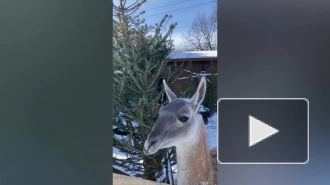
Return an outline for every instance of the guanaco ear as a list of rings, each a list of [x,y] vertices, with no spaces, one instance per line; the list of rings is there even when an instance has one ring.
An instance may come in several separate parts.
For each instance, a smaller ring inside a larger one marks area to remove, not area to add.
[[[175,99],[177,98],[175,94],[173,92],[168,86],[166,83],[165,79],[163,79],[163,83],[165,91],[166,94],[169,100],[169,102],[170,102]]]
[[[198,111],[198,109],[199,105],[203,102],[206,92],[206,82],[205,77],[202,77],[198,86],[198,88],[194,95],[192,96],[191,100],[193,104],[196,108],[196,111]]]

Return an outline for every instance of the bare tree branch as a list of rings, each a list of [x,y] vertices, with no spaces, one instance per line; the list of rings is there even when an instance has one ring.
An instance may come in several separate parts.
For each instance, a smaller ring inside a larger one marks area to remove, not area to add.
[[[208,16],[207,17],[205,13],[199,13],[195,18],[191,27],[187,32],[182,34],[183,42],[183,46],[186,50],[190,51],[195,50],[199,51],[208,50],[212,50],[212,45],[216,43],[217,21],[217,11],[215,8],[212,13]]]

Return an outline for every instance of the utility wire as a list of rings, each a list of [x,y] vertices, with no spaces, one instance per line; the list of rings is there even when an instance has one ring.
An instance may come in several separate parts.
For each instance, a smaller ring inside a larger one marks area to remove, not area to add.
[[[178,29],[190,27],[193,25],[189,26],[186,26],[175,28],[175,30]]]
[[[210,2],[201,4],[192,6],[179,9],[166,12],[155,14],[147,16],[144,17],[144,18],[157,15],[165,14],[171,12],[179,11],[185,9],[187,9],[199,6],[208,4],[216,2],[217,1],[212,1]]]
[[[191,0],[184,0],[186,1],[181,1],[179,2],[166,5],[158,7],[145,10],[144,11],[152,10],[161,8],[173,5],[178,4],[189,1]]]

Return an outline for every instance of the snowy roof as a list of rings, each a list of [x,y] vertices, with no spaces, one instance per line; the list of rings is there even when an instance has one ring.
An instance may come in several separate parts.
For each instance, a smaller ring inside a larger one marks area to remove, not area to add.
[[[185,59],[208,58],[216,58],[217,56],[217,51],[186,51],[184,52],[171,52],[169,56],[170,59]]]

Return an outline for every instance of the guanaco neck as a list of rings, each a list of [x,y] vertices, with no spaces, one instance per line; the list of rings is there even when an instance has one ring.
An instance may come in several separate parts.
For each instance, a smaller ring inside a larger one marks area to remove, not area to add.
[[[177,175],[177,185],[216,185],[216,175],[211,166],[211,162],[209,148],[208,146],[203,123],[199,121],[199,127],[197,136],[194,137],[195,139],[186,143],[181,144],[181,145],[176,147],[177,161],[177,168],[178,166]]]

